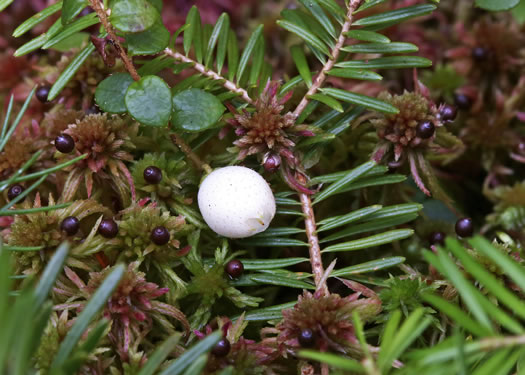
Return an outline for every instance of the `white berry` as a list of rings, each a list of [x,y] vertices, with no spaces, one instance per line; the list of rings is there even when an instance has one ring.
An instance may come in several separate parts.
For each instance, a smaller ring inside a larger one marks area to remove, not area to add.
[[[198,194],[198,205],[204,220],[213,231],[220,235],[230,238],[242,238],[254,235],[267,229],[275,214],[276,208],[275,198],[268,184],[261,175],[249,168],[238,166],[230,166],[215,170],[206,177],[200,187]]]

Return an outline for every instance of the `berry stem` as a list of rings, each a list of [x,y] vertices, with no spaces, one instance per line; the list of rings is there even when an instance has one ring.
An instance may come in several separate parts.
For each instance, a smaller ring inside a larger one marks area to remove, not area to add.
[[[364,0],[350,0],[348,7],[348,11],[346,16],[346,20],[342,27],[341,31],[336,44],[331,51],[331,56],[316,77],[312,85],[302,99],[294,111],[295,118],[298,118],[306,107],[309,101],[309,96],[315,94],[325,81],[327,72],[332,69],[338,58],[342,47],[347,39],[345,33],[348,32],[353,21],[353,13],[361,4]]]
[[[170,48],[166,48],[164,51],[165,54],[170,56],[179,61],[192,64],[193,68],[202,74],[216,81],[222,82],[223,87],[237,94],[246,102],[250,104],[254,104],[253,99],[249,96],[247,91],[243,89],[238,86],[233,82],[228,80],[217,73],[213,71],[208,69],[203,65],[180,53],[172,50]]]
[[[109,36],[121,58],[127,70],[135,81],[139,81],[140,77],[131,60],[122,46],[117,36],[114,31],[112,26],[108,19],[107,15],[105,11],[102,3],[98,0],[89,0],[90,5],[96,13],[102,24],[106,30]]]
[[[211,173],[212,169],[209,165],[201,160],[198,155],[193,152],[191,148],[180,136],[173,132],[170,137],[172,141],[200,170],[204,170],[207,174]]]
[[[309,245],[310,261],[314,278],[316,289],[322,291],[326,296],[329,293],[325,278],[323,280],[324,270],[318,236],[317,235],[316,222],[311,200],[309,195],[304,193],[299,193],[302,210],[305,217],[305,227]],[[298,172],[297,177],[298,182],[306,186],[306,178]]]

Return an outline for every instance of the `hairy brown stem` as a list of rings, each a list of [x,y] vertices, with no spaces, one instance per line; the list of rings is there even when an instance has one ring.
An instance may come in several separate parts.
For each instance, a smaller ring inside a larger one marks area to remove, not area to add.
[[[326,279],[323,279],[324,273],[324,268],[323,266],[319,241],[317,234],[316,222],[311,200],[309,195],[303,193],[299,193],[302,209],[304,215],[306,234],[308,239],[310,256],[310,261],[316,287],[316,290],[321,290],[326,295],[329,293],[327,288]],[[306,184],[306,178],[301,174],[297,174],[297,180],[302,184]]]
[[[297,119],[306,107],[310,99],[308,97],[316,93],[317,91],[322,85],[326,79],[327,72],[332,69],[339,56],[341,48],[343,47],[347,38],[345,33],[348,32],[353,21],[353,13],[361,4],[364,0],[350,0],[346,17],[346,20],[342,27],[340,34],[336,43],[331,52],[331,56],[316,77],[312,85],[309,89],[296,108],[293,113]]]
[[[210,166],[202,161],[191,149],[191,147],[178,135],[175,132],[170,135],[172,141],[196,166],[198,168],[205,171],[207,173],[211,173],[212,170]]]
[[[117,36],[116,35],[104,9],[103,6],[99,0],[89,0],[90,5],[96,13],[102,24],[106,30],[115,47],[121,58],[124,64],[126,69],[130,74],[135,81],[140,80],[140,76],[134,66],[131,60],[122,46]]]
[[[178,52],[174,51],[167,47],[164,51],[165,54],[170,56],[179,61],[192,64],[193,68],[202,74],[214,80],[222,82],[222,86],[232,92],[238,94],[246,103],[254,104],[254,101],[249,96],[247,91],[239,87],[233,82],[228,80],[217,73],[211,70],[207,69],[204,65],[199,63],[188,57]]]

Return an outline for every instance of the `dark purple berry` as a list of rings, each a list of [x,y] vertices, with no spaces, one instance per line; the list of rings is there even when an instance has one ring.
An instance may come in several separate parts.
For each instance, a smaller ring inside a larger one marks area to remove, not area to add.
[[[49,93],[51,88],[49,85],[43,85],[38,87],[35,93],[35,95],[39,101],[43,103],[47,102]]]
[[[213,348],[211,351],[212,354],[217,357],[225,357],[229,354],[231,346],[229,341],[225,338],[222,338]]]
[[[489,52],[486,48],[480,47],[474,47],[471,52],[472,58],[477,61],[480,62],[485,60],[488,58]]]
[[[98,106],[94,105],[85,110],[86,115],[98,114],[101,113],[101,112]]]
[[[271,154],[266,157],[265,158],[263,162],[263,166],[265,170],[272,173],[278,170],[281,164],[281,160],[280,156],[273,154]]]
[[[58,151],[62,153],[69,153],[73,151],[75,147],[75,143],[73,139],[70,135],[66,134],[59,134],[55,139],[55,146]]]
[[[24,188],[19,184],[15,184],[10,187],[7,193],[8,198],[10,201],[14,199],[20,195],[24,190]]]
[[[241,276],[244,270],[244,268],[243,263],[239,260],[230,260],[225,266],[225,271],[229,276],[233,278],[237,278]]]
[[[456,118],[457,114],[457,110],[454,106],[448,105],[447,104],[442,106],[440,111],[439,114],[440,119],[444,122],[448,122],[452,121]]]
[[[79,219],[73,216],[67,216],[62,222],[60,228],[65,232],[70,236],[71,236],[75,235],[78,231],[80,227],[80,224]]]
[[[315,333],[310,329],[306,328],[301,331],[299,336],[298,339],[299,342],[302,347],[313,347],[315,344],[316,340]]]
[[[430,244],[435,245],[444,245],[444,241],[446,236],[445,233],[441,232],[437,231],[439,232],[434,232],[430,234],[429,240]]]
[[[456,234],[461,237],[471,237],[473,234],[474,229],[472,219],[468,218],[461,218],[456,222],[455,227]]]
[[[419,138],[426,139],[427,139],[433,136],[435,131],[435,127],[433,123],[429,121],[423,121],[418,124],[416,128],[416,134]]]
[[[163,176],[162,175],[162,171],[158,167],[152,166],[148,166],[148,167],[144,169],[143,176],[145,181],[149,184],[157,184],[161,182]]]
[[[92,8],[88,7],[85,7],[79,14],[80,17],[82,17],[94,12]]]
[[[153,229],[150,236],[151,241],[157,245],[161,246],[166,244],[168,243],[170,239],[170,234],[166,227],[160,226],[158,226]]]
[[[466,95],[461,93],[456,93],[454,96],[454,102],[457,108],[461,110],[468,110],[472,107],[472,102],[470,98]]]
[[[104,237],[107,238],[113,238],[117,236],[118,232],[118,225],[114,220],[110,219],[103,219],[100,224],[98,229],[98,233]]]

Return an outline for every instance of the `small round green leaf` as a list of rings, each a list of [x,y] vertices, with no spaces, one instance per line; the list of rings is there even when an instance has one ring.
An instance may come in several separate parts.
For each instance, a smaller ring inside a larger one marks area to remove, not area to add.
[[[129,33],[136,33],[145,31],[155,23],[160,16],[156,8],[147,0],[115,0],[110,3],[111,9],[110,21],[115,28],[122,32]]]
[[[226,108],[222,105],[221,101],[211,94],[200,89],[193,88],[178,93],[173,96],[173,109],[172,122],[175,127],[184,130],[198,132],[212,127],[220,118]]]
[[[157,53],[163,50],[169,44],[170,33],[163,24],[161,20],[158,20],[152,27],[145,31],[140,33],[134,33],[126,35],[126,40],[129,54],[133,56],[138,55],[148,55]]]
[[[100,82],[95,92],[95,100],[97,104],[103,111],[111,113],[123,113],[127,111],[125,100],[125,96],[129,86],[133,83],[133,78],[127,73],[115,73]]]
[[[511,9],[518,5],[520,1],[518,0],[476,0],[475,3],[476,6],[490,11],[502,11]]]
[[[136,81],[131,84],[126,92],[125,103],[128,111],[134,119],[145,125],[154,126],[166,126],[169,120],[171,113],[171,93],[167,84],[160,78],[156,76],[145,76],[140,81]]]

